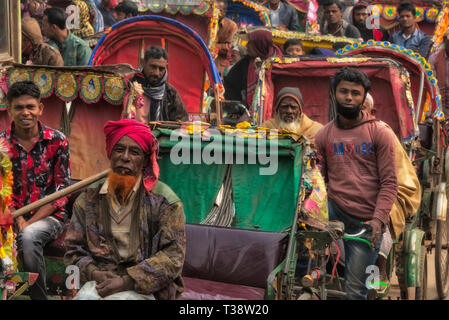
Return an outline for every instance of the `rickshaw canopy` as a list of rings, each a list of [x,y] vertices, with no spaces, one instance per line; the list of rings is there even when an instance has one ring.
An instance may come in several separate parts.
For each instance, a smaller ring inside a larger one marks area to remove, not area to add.
[[[203,98],[202,94],[205,86],[206,75],[211,86],[221,85],[221,80],[208,48],[196,31],[175,20],[161,16],[148,15],[126,19],[114,25],[108,33],[104,34],[93,51],[90,62],[91,66],[104,65],[111,65],[121,63],[127,63],[138,69],[142,64],[144,50],[152,45],[164,46],[169,55],[168,68],[168,82],[177,89],[189,113],[201,113]]]

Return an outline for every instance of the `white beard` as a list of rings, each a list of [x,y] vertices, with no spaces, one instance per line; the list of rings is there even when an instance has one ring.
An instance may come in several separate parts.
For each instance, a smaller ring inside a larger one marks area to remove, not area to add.
[[[290,131],[294,132],[298,132],[300,128],[300,118],[299,118],[292,122],[285,122],[278,117],[278,119],[279,125],[281,129]]]

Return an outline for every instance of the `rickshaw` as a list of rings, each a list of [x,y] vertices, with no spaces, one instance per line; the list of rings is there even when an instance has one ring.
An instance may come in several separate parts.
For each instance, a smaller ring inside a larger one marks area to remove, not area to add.
[[[140,68],[145,49],[151,45],[163,46],[167,51],[169,56],[168,67],[168,81],[177,89],[192,120],[220,122],[220,95],[223,89],[220,78],[215,66],[212,56],[204,42],[197,32],[178,21],[161,16],[145,15],[124,20],[112,26],[110,31],[102,37],[93,51],[90,61],[90,66],[109,65],[120,63],[127,63],[136,69]],[[209,96],[216,97],[216,113],[208,112],[206,91],[213,92]]]
[[[184,299],[290,299],[289,284],[293,283],[294,270],[296,262],[296,219],[302,191],[302,178],[305,166],[304,160],[309,148],[302,140],[295,140],[286,134],[269,132],[265,129],[250,127],[235,128],[228,126],[211,127],[207,124],[196,124],[185,126],[162,123],[149,123],[160,143],[160,179],[169,185],[183,202],[186,218],[186,258],[183,271],[185,286]],[[283,181],[283,189],[273,188],[279,181]]]
[[[254,122],[259,124],[273,116],[272,106],[274,98],[283,86],[296,86],[303,92],[304,112],[313,120],[326,123],[336,115],[332,110],[330,96],[322,92],[329,92],[330,79],[342,66],[352,66],[367,73],[372,83],[372,93],[375,101],[376,117],[386,122],[390,125],[412,156],[418,148],[418,121],[425,115],[440,115],[440,98],[432,70],[422,57],[403,48],[397,48],[388,43],[354,43],[339,51],[340,56],[317,59],[309,58],[285,58],[266,62],[259,75],[258,96],[254,101]],[[400,245],[396,244],[396,272],[400,281],[402,299],[409,297],[407,288],[414,287],[416,292],[416,298],[426,298],[426,252],[434,247],[440,252],[436,254],[436,265],[440,267],[440,274],[437,269],[437,286],[442,287],[439,296],[443,298],[447,289],[447,262],[445,258],[447,247],[445,238],[446,230],[444,203],[445,195],[441,190],[444,177],[442,170],[443,149],[446,145],[445,141],[441,141],[440,122],[438,117],[433,122],[436,127],[427,144],[429,149],[437,149],[429,153],[435,157],[423,165],[424,170],[430,170],[431,174],[420,176],[423,192],[421,209],[408,224],[402,238],[403,249],[399,250]],[[389,256],[391,274],[393,263],[393,253]],[[385,108],[384,105],[394,105],[396,108]],[[428,159],[411,158],[416,162]],[[434,230],[439,223],[439,231]],[[426,114],[422,109],[428,109]],[[351,51],[354,55],[348,56]]]
[[[71,177],[73,181],[83,180],[109,167],[109,162],[106,156],[104,139],[97,139],[102,136],[104,123],[109,120],[116,120],[130,116],[134,101],[138,93],[128,80],[137,70],[128,64],[117,64],[113,61],[114,65],[104,65],[80,67],[57,67],[24,65],[12,63],[2,65],[0,86],[2,90],[0,105],[0,129],[5,129],[11,124],[6,111],[5,93],[13,82],[21,80],[34,80],[41,90],[44,112],[41,119],[48,125],[65,133],[69,140],[71,163]],[[208,74],[212,88],[218,93],[221,85],[216,68],[205,44],[193,30],[180,23],[164,17],[143,16],[136,19],[142,21],[153,21],[153,32],[149,40],[160,44],[162,39],[166,44],[172,56],[180,56],[180,51],[186,47],[186,42],[189,46],[190,65],[196,67],[201,74]],[[44,252],[47,268],[47,281],[50,295],[59,295],[63,298],[73,296],[74,290],[66,288],[65,280],[67,279],[66,267],[61,260],[65,252],[64,243],[64,233],[57,240],[46,247]],[[93,61],[110,61],[106,34],[92,56]],[[188,93],[183,93],[183,99],[190,94],[199,98],[202,93],[203,83],[197,82],[197,86],[191,86]],[[26,274],[17,274],[15,281],[24,280],[28,285],[32,284],[33,277]],[[192,102],[183,100],[189,110],[201,111],[198,100],[192,107]],[[78,195],[74,194],[70,197],[69,209]],[[129,62],[137,64],[138,51]],[[21,294],[24,290],[17,290],[10,298]],[[116,39],[114,49],[120,46],[120,39]],[[148,33],[152,30],[148,24],[143,23]],[[160,28],[165,28],[166,35],[160,33]],[[109,35],[113,36],[115,31],[113,27]],[[196,114],[191,114],[194,120]]]

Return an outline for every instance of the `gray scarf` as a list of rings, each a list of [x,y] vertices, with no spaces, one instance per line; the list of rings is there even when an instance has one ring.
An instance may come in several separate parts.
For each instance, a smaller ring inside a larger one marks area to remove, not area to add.
[[[159,121],[163,120],[161,116],[161,111],[166,88],[166,84],[168,72],[166,71],[163,77],[157,85],[153,86],[147,81],[146,76],[144,82],[142,85],[145,95],[149,97],[151,100],[149,119],[151,121]]]
[[[166,87],[167,75],[168,73],[166,72],[161,80],[157,85],[153,86],[147,81],[144,82],[143,88],[145,95],[149,96],[151,99],[156,100],[162,100],[165,92]]]

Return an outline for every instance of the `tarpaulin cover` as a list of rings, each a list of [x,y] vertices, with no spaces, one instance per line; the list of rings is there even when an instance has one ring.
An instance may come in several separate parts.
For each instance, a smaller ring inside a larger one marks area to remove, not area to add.
[[[97,45],[91,57],[90,65],[107,65],[119,63],[128,63],[137,69],[139,65],[139,58],[142,47],[145,49],[152,45],[162,46],[164,42],[168,53],[168,82],[177,89],[185,105],[188,112],[201,112],[202,93],[204,86],[204,76],[206,72],[212,85],[221,81],[215,66],[208,50],[198,33],[177,21],[160,16],[140,16],[128,19],[114,25],[109,33],[104,35]]]
[[[279,232],[291,226],[295,210],[296,200],[301,174],[302,149],[300,144],[293,143],[289,140],[263,140],[270,150],[269,144],[275,144],[278,151],[273,153],[273,161],[277,161],[277,168],[272,175],[265,175],[261,174],[260,168],[268,168],[267,164],[261,162],[258,155],[254,163],[248,160],[248,140],[256,140],[233,137],[222,137],[217,140],[225,148],[224,144],[233,141],[235,145],[240,144],[246,146],[242,151],[234,147],[233,155],[244,153],[244,163],[236,165],[237,161],[232,161],[231,175],[236,214],[231,227]],[[200,223],[209,213],[217,196],[225,175],[227,165],[223,164],[205,164],[201,158],[201,164],[174,164],[170,154],[177,142],[170,141],[171,130],[155,131],[160,143],[160,179],[169,185],[180,198],[184,205],[187,223]],[[190,145],[189,152],[194,150],[191,136],[186,139]],[[201,150],[211,143],[207,141],[201,141]]]
[[[376,117],[384,121],[390,125],[400,139],[406,139],[414,134],[412,110],[409,105],[405,95],[405,85],[400,77],[399,70],[386,62],[374,61],[343,63],[333,63],[326,61],[300,61],[287,64],[276,63],[266,72],[266,86],[267,90],[264,103],[264,121],[274,116],[273,103],[279,91],[284,87],[297,87],[301,90],[304,102],[304,111],[310,118],[323,124],[329,122],[329,94],[331,78],[344,66],[350,66],[365,72],[371,80],[372,88],[370,92],[374,99],[374,107],[376,111]]]

